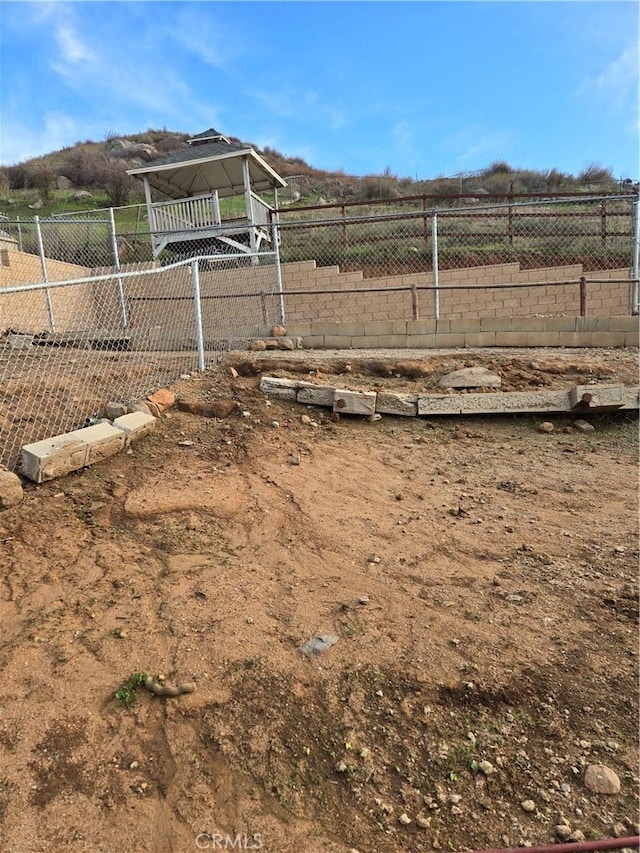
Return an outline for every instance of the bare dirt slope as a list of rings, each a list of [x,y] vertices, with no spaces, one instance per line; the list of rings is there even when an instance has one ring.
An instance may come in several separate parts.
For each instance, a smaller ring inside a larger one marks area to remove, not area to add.
[[[539,418],[326,420],[302,407],[267,401],[258,389],[259,370],[333,375],[336,359],[284,365],[235,353],[197,381],[179,383],[178,394],[191,400],[237,400],[239,412],[219,421],[173,410],[131,453],[62,480],[28,488],[24,503],[0,515],[1,582],[0,589],[0,829],[2,853],[182,851],[205,849],[262,849],[274,853],[327,853],[459,850],[635,833],[637,817],[637,711],[638,451],[635,413],[592,417],[594,433],[567,432],[572,417],[556,417],[554,433],[537,432]],[[464,355],[464,363],[489,363],[502,373],[504,387],[550,385],[633,376],[635,356],[604,353],[583,360],[550,356]],[[384,368],[371,371],[352,358],[340,381],[355,386],[425,387],[461,357],[448,355],[422,377]],[[126,684],[133,673],[163,676],[167,684],[194,681],[195,692],[164,698]],[[607,764],[622,781],[619,795],[594,794],[583,783],[588,763]],[[318,633],[339,638],[324,654],[305,658],[299,646]]]

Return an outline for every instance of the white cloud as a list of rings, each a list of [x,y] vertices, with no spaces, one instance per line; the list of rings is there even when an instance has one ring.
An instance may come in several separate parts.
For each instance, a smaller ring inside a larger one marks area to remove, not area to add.
[[[448,135],[442,141],[441,148],[450,159],[452,169],[459,169],[469,168],[474,166],[483,167],[490,161],[509,158],[509,154],[515,139],[515,135],[512,131],[490,130],[477,126],[470,126]]]
[[[587,77],[578,88],[578,95],[585,97],[597,96],[598,100],[607,101],[618,107],[622,106],[629,96],[634,96],[637,104],[638,92],[638,56],[637,45],[627,47],[596,76]]]
[[[86,60],[90,60],[94,59],[95,55],[69,26],[59,26],[56,32],[56,40],[62,55],[62,61],[73,64]]]
[[[2,129],[2,147],[0,153],[0,161],[6,165],[16,163],[58,150],[71,144],[70,139],[77,140],[82,134],[85,129],[79,127],[77,120],[73,117],[65,114],[53,112],[44,116],[42,125],[36,129],[24,126],[20,121],[13,122],[9,119],[5,118]]]

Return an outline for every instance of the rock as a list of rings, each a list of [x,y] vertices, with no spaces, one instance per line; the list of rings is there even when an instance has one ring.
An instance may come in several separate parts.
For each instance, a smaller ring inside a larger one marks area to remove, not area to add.
[[[171,390],[164,388],[166,389],[160,389],[148,397],[147,400],[148,404],[156,406],[160,414],[173,406],[176,401],[176,396]]]
[[[79,190],[74,193],[73,197],[74,201],[82,201],[90,199],[93,197],[91,193],[85,190]]]
[[[536,810],[536,806],[534,801],[529,799],[521,802],[521,807],[525,812],[530,813],[534,813]]]
[[[309,425],[313,422],[311,417],[309,415],[303,414],[300,419],[302,424]]]
[[[373,414],[368,416],[367,419],[368,422],[373,423],[378,421],[382,419],[382,414],[376,412],[376,413]]]
[[[279,348],[283,350],[295,350],[295,345],[293,339],[289,338],[279,338]]]
[[[228,417],[232,414],[239,411],[239,406],[235,401],[231,400],[204,402],[189,401],[179,398],[177,401],[177,408],[181,411],[206,417],[213,417],[222,419]]]
[[[15,474],[9,471],[4,470],[0,470],[0,509],[5,509],[19,504],[23,498],[23,488],[20,478]]]
[[[501,378],[496,374],[483,367],[475,366],[477,367],[464,368],[454,371],[442,377],[439,382],[439,386],[445,388],[497,388],[501,386]]]
[[[538,431],[542,433],[549,433],[553,432],[555,428],[553,423],[549,422],[543,422],[538,426]]]
[[[270,338],[265,341],[265,348],[268,350],[274,350],[279,348],[279,343],[278,339],[274,338]]]
[[[267,349],[267,345],[265,341],[260,339],[252,341],[251,348],[254,351],[263,351]]]
[[[233,366],[229,367],[229,374],[232,378],[237,379],[239,375],[238,372]]]
[[[590,432],[595,431],[595,427],[591,424],[583,420],[576,420],[573,425],[575,428],[581,432]]]
[[[412,822],[408,815],[406,813],[402,813],[398,818],[399,823],[403,825],[403,826],[407,826]]]
[[[416,816],[415,820],[417,825],[422,828],[426,829],[430,827],[432,819],[431,817],[427,817],[423,812],[419,812]]]
[[[120,417],[127,414],[128,410],[127,406],[121,403],[113,402],[108,402],[104,408],[104,417],[110,420]]]
[[[33,204],[28,205],[29,210],[39,210],[43,208],[44,204],[42,199],[38,198]]]
[[[151,415],[152,413],[150,408],[148,404],[144,401],[139,401],[134,404],[127,407],[127,413],[131,413],[140,412]]]
[[[271,332],[271,336],[275,338],[276,337],[284,337],[286,334],[286,329],[283,325],[277,324],[272,328]]]
[[[484,760],[478,763],[478,769],[486,776],[492,775],[495,771],[493,764],[487,760]]]
[[[604,765],[590,764],[586,769],[584,779],[584,783],[587,788],[597,794],[618,794],[621,789],[620,779],[616,773],[610,768]]]
[[[557,838],[561,840],[567,840],[572,834],[571,827],[567,824],[559,824],[555,826],[555,833]]]
[[[70,179],[63,175],[61,175],[56,178],[56,188],[59,190],[67,190],[72,188],[73,184]]]
[[[304,348],[303,339],[301,336],[297,336],[294,340],[296,350],[297,349],[302,349]]]
[[[299,455],[295,455],[291,457],[289,461],[291,465],[295,466],[299,466],[301,463],[301,458]]]
[[[328,648],[338,642],[338,636],[331,634],[322,634],[314,637],[309,640],[302,646],[300,650],[304,655],[313,654],[320,654]]]

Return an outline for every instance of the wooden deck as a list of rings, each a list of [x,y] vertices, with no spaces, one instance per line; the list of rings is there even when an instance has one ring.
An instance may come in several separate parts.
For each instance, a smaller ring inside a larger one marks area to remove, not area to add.
[[[273,209],[254,193],[251,193],[251,216],[222,219],[216,193],[180,200],[152,204],[150,225],[153,253],[155,258],[167,247],[177,248],[176,243],[182,248],[191,243],[218,242],[221,247],[247,253],[259,249],[263,242],[271,243],[271,227],[270,214]]]

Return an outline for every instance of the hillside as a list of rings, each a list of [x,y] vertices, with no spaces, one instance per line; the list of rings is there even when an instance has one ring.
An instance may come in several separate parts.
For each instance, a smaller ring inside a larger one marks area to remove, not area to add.
[[[109,132],[101,143],[88,140],[43,156],[12,165],[0,166],[0,200],[3,214],[32,215],[34,211],[46,215],[57,212],[61,200],[66,210],[74,207],[118,206],[142,200],[141,184],[125,174],[127,169],[164,157],[187,145],[189,135],[185,133],[151,129],[123,138]],[[476,192],[480,195],[510,192],[519,193],[597,191],[616,191],[621,187],[610,171],[592,163],[575,176],[562,173],[555,169],[540,171],[513,168],[505,162],[495,162],[480,171],[422,180],[400,177],[387,169],[383,174],[359,176],[317,169],[300,157],[286,155],[270,147],[261,148],[249,141],[230,136],[232,142],[250,145],[280,174],[289,180],[289,194],[285,191],[280,198],[286,203],[313,203],[325,201],[388,198],[425,194],[451,195]],[[91,197],[75,198],[78,190],[90,191]]]

